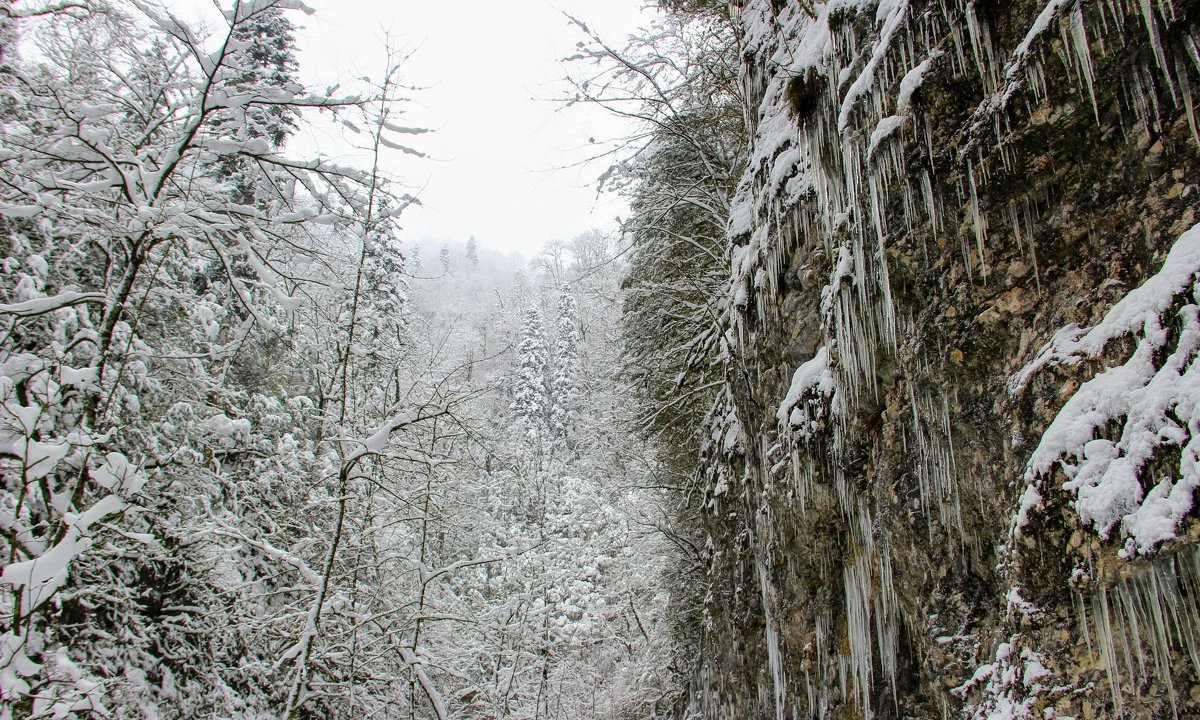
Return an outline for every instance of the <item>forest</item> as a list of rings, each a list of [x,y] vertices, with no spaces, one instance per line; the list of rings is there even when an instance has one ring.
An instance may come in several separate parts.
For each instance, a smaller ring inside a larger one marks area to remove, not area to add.
[[[226,2],[222,27],[194,28],[157,3],[103,1],[3,4],[0,215],[6,239],[0,290],[0,463],[4,546],[0,699],[2,717],[326,718],[345,717],[595,717],[666,712],[682,687],[679,626],[668,618],[689,612],[681,578],[691,571],[694,537],[675,526],[689,479],[665,461],[632,391],[634,366],[625,360],[621,307],[644,291],[629,281],[629,241],[601,230],[549,243],[532,262],[519,262],[472,239],[424,247],[402,232],[404,210],[418,200],[384,169],[383,155],[418,155],[423,129],[405,126],[398,64],[342,94],[300,86],[294,39],[301,3],[269,0]],[[307,122],[354,127],[365,141],[367,163],[289,154],[288,141]]]
[[[1200,482],[1200,122],[1200,4],[1189,0],[658,0],[635,35],[608,38],[582,17],[562,16],[577,38],[558,101],[618,116],[630,131],[597,145],[597,189],[627,204],[620,225],[543,241],[527,259],[473,236],[435,241],[405,231],[405,216],[423,201],[402,168],[418,173],[432,129],[406,119],[418,97],[395,47],[384,66],[324,89],[305,85],[296,34],[312,10],[299,0],[219,0],[215,24],[192,22],[171,3],[151,0],[0,0],[0,550],[0,719],[581,719],[1060,720],[1188,718],[1200,712],[1200,529],[1192,497]],[[355,139],[347,151],[315,152],[298,140],[310,129],[333,127]]]

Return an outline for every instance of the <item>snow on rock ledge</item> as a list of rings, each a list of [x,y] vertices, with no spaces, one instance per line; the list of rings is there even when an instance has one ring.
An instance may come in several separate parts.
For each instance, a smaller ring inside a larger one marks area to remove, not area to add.
[[[1105,368],[1075,390],[1043,434],[1028,463],[1025,474],[1026,488],[1014,526],[1017,535],[1028,521],[1030,512],[1041,505],[1045,481],[1059,468],[1067,478],[1062,488],[1074,495],[1074,507],[1081,520],[1107,539],[1119,523],[1126,542],[1122,557],[1152,552],[1163,542],[1174,538],[1177,528],[1193,507],[1193,496],[1200,479],[1200,370],[1195,362],[1200,341],[1200,231],[1198,224],[1177,239],[1159,272],[1112,307],[1100,323],[1087,331],[1073,326],[1060,330],[1031,363],[1011,378],[1010,390],[1020,392],[1036,373],[1048,366],[1075,366],[1087,361],[1103,362],[1103,354],[1112,341],[1133,335],[1136,345],[1132,355],[1121,364]],[[1159,470],[1153,462],[1176,448],[1180,455],[1176,467]],[[1114,422],[1120,428],[1113,438],[1103,437]]]

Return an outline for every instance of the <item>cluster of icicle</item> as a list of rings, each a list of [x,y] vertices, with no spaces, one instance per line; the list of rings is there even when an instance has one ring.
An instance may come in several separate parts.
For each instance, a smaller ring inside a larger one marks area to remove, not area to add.
[[[1160,37],[1160,19],[1175,16],[1169,0],[1155,9],[1148,1],[1095,3],[1049,0],[1012,53],[1002,57],[971,2],[945,0],[916,7],[907,0],[839,0],[811,3],[750,0],[739,11],[747,48],[756,56],[743,73],[744,90],[756,123],[749,168],[739,189],[730,220],[733,319],[725,340],[735,354],[750,355],[760,329],[781,323],[781,279],[797,255],[830,272],[821,297],[821,338],[814,356],[798,367],[778,409],[779,438],[764,438],[755,455],[768,482],[786,482],[802,513],[817,481],[831,484],[851,535],[852,559],[842,567],[848,643],[841,645],[831,608],[816,620],[813,674],[798,682],[807,688],[808,712],[819,716],[841,702],[852,703],[863,717],[870,717],[876,667],[894,695],[898,617],[886,539],[871,520],[873,508],[845,474],[845,458],[854,416],[864,401],[879,398],[877,364],[884,356],[900,364],[895,373],[908,397],[908,408],[894,418],[908,453],[915,459],[922,506],[932,538],[936,527],[950,537],[962,535],[961,497],[949,421],[950,396],[921,382],[928,360],[904,344],[915,319],[896,313],[888,264],[889,238],[901,233],[932,240],[946,234],[962,236],[961,259],[968,283],[989,284],[989,235],[1011,235],[1039,278],[1033,231],[1041,209],[1030,199],[1017,199],[987,215],[978,200],[993,172],[1010,170],[1016,153],[1004,144],[1009,106],[1022,93],[1036,105],[1048,95],[1043,68],[1054,40],[1062,40],[1057,59],[1096,113],[1092,48],[1107,35],[1119,36],[1130,22],[1144,25],[1154,52],[1154,63],[1121,80],[1139,122],[1155,127],[1160,110],[1144,89],[1156,72],[1193,116],[1186,71],[1166,55]],[[930,168],[906,166],[903,144],[933,144],[929,126],[922,121],[918,90],[928,75],[941,71],[957,77],[977,76],[985,94],[964,131],[961,164],[966,170],[956,189],[939,190]],[[795,713],[780,649],[766,547],[772,532],[759,521],[755,533],[775,710],[779,718]],[[961,209],[966,208],[972,233],[955,233]],[[986,162],[981,146],[992,146]]]

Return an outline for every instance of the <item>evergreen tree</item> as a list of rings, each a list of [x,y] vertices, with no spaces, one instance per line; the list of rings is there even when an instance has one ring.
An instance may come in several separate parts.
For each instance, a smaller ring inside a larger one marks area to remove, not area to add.
[[[295,27],[279,6],[269,5],[263,8],[261,4],[239,4],[238,11],[249,10],[232,31],[232,37],[245,47],[231,53],[232,83],[238,89],[264,88],[278,89],[290,93],[300,89],[297,77],[298,64],[295,51]],[[248,122],[247,133],[250,138],[265,138],[275,150],[281,148],[297,127],[298,113],[296,109],[281,103],[249,108],[245,116]]]
[[[466,257],[472,269],[477,268],[479,263],[478,250],[478,244],[476,238],[472,235],[468,240],[466,246]]]
[[[419,246],[414,243],[411,248],[407,258],[406,267],[408,271],[411,275],[418,275],[422,272],[423,265]]]
[[[270,4],[238,2],[229,37],[236,42],[226,61],[224,81],[230,93],[267,97],[285,97],[301,89],[296,74],[298,66],[295,49],[295,28],[280,7]],[[282,102],[252,104],[228,109],[221,120],[222,128],[232,139],[267,142],[262,151],[278,151],[297,126],[298,110]],[[244,205],[260,203],[277,191],[265,183],[265,174],[253,157],[239,155],[222,159],[220,174],[229,179],[234,200]]]
[[[538,435],[546,428],[550,404],[547,391],[548,348],[546,343],[542,313],[536,305],[530,305],[524,314],[519,343],[517,348],[518,366],[514,383],[512,408],[516,416],[526,423],[530,435]]]
[[[362,322],[367,329],[361,339],[366,353],[376,357],[384,357],[390,352],[394,354],[401,340],[408,297],[408,286],[404,274],[405,256],[395,235],[396,228],[394,223],[385,221],[372,228],[364,249],[362,273],[362,284],[365,291],[363,302],[365,311]],[[387,217],[389,211],[385,208],[381,215]]]
[[[581,337],[578,304],[565,283],[561,288],[557,302],[555,362],[552,386],[553,390],[551,416],[551,427],[554,434],[559,437],[565,437],[568,433],[574,408],[579,392],[577,378]]]

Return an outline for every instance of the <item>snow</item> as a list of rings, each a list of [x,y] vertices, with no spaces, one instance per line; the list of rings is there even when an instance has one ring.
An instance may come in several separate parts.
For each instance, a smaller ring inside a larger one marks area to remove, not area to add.
[[[1176,529],[1192,508],[1194,493],[1200,481],[1200,371],[1194,363],[1200,344],[1200,224],[1183,233],[1170,250],[1160,271],[1113,306],[1093,329],[1083,330],[1072,326],[1059,331],[1033,361],[1009,380],[1012,392],[1023,390],[1035,374],[1049,366],[1079,366],[1085,361],[1102,363],[1105,350],[1114,339],[1135,335],[1136,347],[1128,360],[1098,372],[1069,397],[1045,431],[1028,462],[1025,475],[1027,486],[1013,528],[1018,534],[1043,494],[1034,487],[1059,467],[1067,478],[1061,487],[1075,497],[1074,507],[1082,522],[1107,539],[1119,524],[1128,542],[1124,555],[1151,553],[1160,544],[1175,537]],[[1181,455],[1171,477],[1145,477],[1145,469],[1166,448],[1177,448]],[[1121,426],[1116,438],[1098,436],[1114,421]],[[1169,347],[1169,326],[1180,326],[1174,347]]]
[[[430,130],[423,128],[417,128],[399,125],[386,121],[381,125],[389,131],[401,134],[422,134],[430,132]]]
[[[1032,44],[1048,28],[1051,21],[1060,11],[1064,7],[1068,6],[1072,0],[1052,0],[1045,5],[1024,37],[1012,54],[1012,59],[1005,69],[1005,76],[1011,79],[1018,73],[1021,61],[1029,55]]]
[[[967,706],[971,720],[1031,720],[1044,717],[1035,710],[1039,698],[1047,689],[1042,681],[1052,675],[1040,654],[1028,647],[1021,647],[1025,641],[1023,635],[1017,634],[997,646],[992,661],[983,663],[977,667],[971,678],[964,684],[951,690],[955,694],[965,698],[969,692],[978,687],[982,689],[982,697],[973,707]]]
[[[63,518],[67,529],[63,539],[39,556],[28,560],[8,564],[0,574],[0,583],[20,589],[23,609],[28,612],[44,603],[54,596],[67,580],[70,565],[77,557],[91,548],[93,541],[89,534],[93,525],[130,507],[120,495],[112,494],[103,498],[82,513],[67,513]],[[104,466],[93,475],[99,477],[102,485],[114,486],[119,480],[123,492],[134,493],[140,490],[146,480],[118,453],[110,453]]]
[[[434,418],[447,413],[449,409],[442,407],[433,407],[414,410],[399,413],[391,417],[367,437],[358,441],[362,446],[362,450],[349,456],[346,462],[353,463],[363,456],[369,454],[380,454],[386,449],[391,435],[399,429],[417,422]]]
[[[230,418],[222,412],[209,418],[203,423],[203,427],[212,435],[216,437],[222,446],[233,447],[244,443],[250,438],[251,426],[250,421],[244,418]]]
[[[105,457],[105,462],[98,468],[92,470],[91,475],[93,482],[105,489],[127,498],[137,494],[141,491],[147,481],[146,476],[122,454],[117,452],[110,452]]]
[[[1085,331],[1073,325],[1059,330],[1048,344],[1043,347],[1037,358],[1009,380],[1010,391],[1017,391],[1023,388],[1031,376],[1048,364],[1077,364],[1082,358],[1099,356],[1111,340],[1131,334],[1139,329],[1148,336],[1161,337],[1164,332],[1160,317],[1175,301],[1177,297],[1191,286],[1200,267],[1200,226],[1195,226],[1183,234],[1173,245],[1160,271],[1110,309],[1101,323]]]
[[[92,386],[98,381],[99,369],[94,367],[75,369],[63,365],[59,367],[59,383],[66,385]]]
[[[384,146],[391,149],[400,151],[413,156],[421,158],[426,157],[426,154],[413,148],[392,141],[381,135],[378,137],[378,141]]]
[[[848,127],[850,115],[857,101],[873,87],[878,70],[890,50],[891,42],[895,34],[904,21],[908,8],[908,0],[882,0],[879,4],[876,15],[876,22],[882,24],[880,36],[873,49],[872,54],[865,67],[848,90],[842,102],[838,120],[838,133],[845,133]]]
[[[44,314],[75,305],[86,303],[102,303],[106,300],[104,294],[95,292],[84,293],[72,291],[67,291],[51,297],[34,298],[20,302],[8,304],[0,304],[0,314],[8,314],[22,317],[26,317]]]
[[[807,413],[796,407],[807,393],[814,391],[825,396],[832,395],[835,389],[835,380],[830,367],[828,347],[823,345],[812,358],[797,368],[793,375],[791,384],[775,415],[781,423],[789,423],[796,426],[802,425],[807,419]]]
[[[871,134],[868,147],[868,156],[873,156],[882,142],[903,126],[906,118],[902,115],[894,115],[883,118],[879,121]]]
[[[1051,22],[1063,9],[1071,4],[1072,0],[1051,0],[1042,10],[1004,67],[1004,85],[982,101],[975,111],[976,127],[982,127],[991,114],[1006,107],[1012,97],[1024,83],[1027,69],[1033,57],[1031,50],[1033,45],[1048,28]]]
[[[1025,616],[1032,616],[1037,614],[1038,609],[1035,605],[1024,599],[1020,592],[1020,588],[1015,586],[1010,589],[1005,598],[1009,608]]]
[[[909,71],[901,80],[896,101],[896,107],[897,113],[904,113],[910,110],[913,97],[922,84],[926,75],[931,67],[933,62],[944,54],[940,51],[935,51],[927,58]]]
[[[41,213],[43,209],[39,206],[21,206],[4,203],[0,203],[0,215],[15,218],[31,218]]]
[[[1042,507],[1043,498],[1036,485],[1030,484],[1022,494],[1018,504],[1018,511],[1016,516],[1015,525],[1016,528],[1022,528],[1027,525],[1030,513],[1034,510]]]

